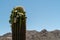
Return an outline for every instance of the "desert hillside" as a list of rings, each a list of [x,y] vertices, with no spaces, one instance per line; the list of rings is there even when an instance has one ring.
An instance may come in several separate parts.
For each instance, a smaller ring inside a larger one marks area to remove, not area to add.
[[[32,31],[28,31],[26,32],[27,36],[26,34],[26,40],[60,40],[60,30],[48,31],[44,29],[45,30],[43,30],[39,32],[34,30]],[[11,33],[7,33],[2,36],[0,36],[0,40],[12,40],[12,34]]]

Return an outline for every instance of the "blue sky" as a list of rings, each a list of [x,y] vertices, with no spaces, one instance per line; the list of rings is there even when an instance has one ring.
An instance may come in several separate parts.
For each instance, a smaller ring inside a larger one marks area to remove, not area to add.
[[[0,0],[0,35],[4,34],[8,32],[11,32],[11,27],[10,26],[9,19],[12,9],[17,6],[23,6],[26,12],[27,20],[27,24],[26,22],[27,26],[26,24],[27,27],[27,30],[34,30],[41,31],[43,29],[47,29],[49,31],[56,30],[56,29],[60,30],[60,0]]]

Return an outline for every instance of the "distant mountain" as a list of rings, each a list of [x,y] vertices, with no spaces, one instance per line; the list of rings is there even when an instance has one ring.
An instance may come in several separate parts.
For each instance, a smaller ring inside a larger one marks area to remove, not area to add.
[[[34,30],[32,31],[26,31],[27,36],[26,34],[26,40],[60,40],[60,30],[50,31],[48,31],[44,29],[45,30],[43,30],[40,32]],[[2,36],[0,36],[0,40],[12,40],[12,34],[11,33],[7,33]]]

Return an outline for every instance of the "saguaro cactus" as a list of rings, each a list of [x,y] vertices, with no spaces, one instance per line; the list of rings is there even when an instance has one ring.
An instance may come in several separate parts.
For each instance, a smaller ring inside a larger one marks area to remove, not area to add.
[[[24,9],[21,7],[14,7],[16,8],[12,8],[14,9],[12,10],[9,22],[10,22],[12,31],[12,40],[26,40],[26,17]]]

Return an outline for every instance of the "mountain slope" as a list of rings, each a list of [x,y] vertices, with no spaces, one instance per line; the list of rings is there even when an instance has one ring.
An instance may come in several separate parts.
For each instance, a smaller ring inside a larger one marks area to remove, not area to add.
[[[60,40],[60,30],[50,31],[50,32],[44,29],[45,30],[43,30],[40,32],[34,31],[36,30],[30,31],[26,31],[26,40]],[[12,40],[12,34],[11,33],[7,33],[2,36],[0,36],[0,40]]]

